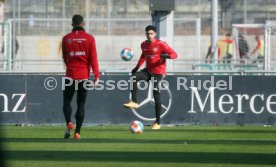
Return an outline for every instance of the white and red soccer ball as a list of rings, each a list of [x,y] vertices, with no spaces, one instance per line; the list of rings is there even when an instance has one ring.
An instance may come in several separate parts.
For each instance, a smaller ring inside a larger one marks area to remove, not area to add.
[[[129,48],[125,48],[121,51],[120,55],[122,59],[122,60],[126,61],[130,61],[133,57],[134,56],[134,52]]]
[[[137,121],[133,121],[130,126],[130,130],[132,133],[141,134],[143,132],[144,128],[143,124],[141,123],[143,122]]]

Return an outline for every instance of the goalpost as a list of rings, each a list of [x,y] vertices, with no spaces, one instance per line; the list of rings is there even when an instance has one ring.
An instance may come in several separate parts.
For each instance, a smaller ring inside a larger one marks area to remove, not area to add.
[[[12,38],[11,23],[8,19],[8,21],[2,22],[0,22],[0,28],[1,32],[0,39],[0,51],[3,56],[2,57],[0,60],[0,69],[2,69],[4,71],[11,71],[12,69]]]
[[[232,25],[232,29],[233,39],[235,44],[234,51],[234,57],[237,59],[244,60],[245,63],[254,63],[259,66],[262,66],[262,69],[267,70],[272,70],[272,64],[276,59],[276,54],[275,50],[276,42],[276,37],[275,33],[276,29],[276,21],[267,21],[266,24],[234,24]],[[257,47],[259,49],[258,50],[254,52],[254,51]]]
[[[266,22],[265,31],[265,41],[266,45],[265,50],[266,55],[265,56],[267,57],[267,61],[265,62],[265,66],[268,67],[268,70],[272,70],[271,69],[273,62],[275,62],[276,58],[276,20],[272,20],[274,21],[268,21]]]

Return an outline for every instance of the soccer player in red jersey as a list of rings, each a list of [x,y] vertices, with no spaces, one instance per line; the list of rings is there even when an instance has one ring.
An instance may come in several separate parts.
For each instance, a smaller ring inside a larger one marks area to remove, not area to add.
[[[258,55],[257,60],[254,60],[253,63],[256,63],[258,59],[259,63],[262,63],[264,59],[265,53],[264,41],[262,40],[261,39],[259,36],[256,36],[255,39],[257,43],[256,47],[254,49],[251,53],[250,56],[254,55],[258,50]]]
[[[90,78],[90,69],[92,68],[95,77],[94,84],[95,86],[98,82],[100,77],[98,65],[97,51],[96,49],[95,40],[93,36],[85,32],[84,27],[84,18],[80,15],[74,15],[72,18],[72,24],[73,28],[72,32],[64,36],[62,40],[62,49],[63,59],[66,66],[66,77],[65,84],[70,86],[65,86],[65,90],[63,92],[63,110],[65,117],[67,128],[65,132],[64,138],[69,138],[71,134],[71,130],[73,129],[73,124],[71,121],[71,116],[72,112],[71,103],[75,91],[77,91],[77,111],[75,115],[76,121],[76,127],[74,137],[76,139],[80,139],[80,131],[83,123],[85,110],[85,104],[87,93],[87,89],[84,88],[84,82]]]
[[[156,32],[156,27],[149,24],[145,29],[147,40],[141,43],[142,53],[137,65],[132,71],[132,75],[134,79],[133,86],[133,90],[131,90],[132,97],[132,101],[128,103],[124,104],[124,107],[129,108],[138,108],[137,99],[137,89],[138,91],[137,85],[138,81],[144,80],[147,81],[154,80],[153,84],[154,88],[153,92],[155,103],[156,118],[156,122],[153,124],[152,129],[160,129],[160,121],[161,103],[159,83],[163,78],[166,74],[166,59],[174,59],[178,57],[176,53],[169,45],[164,42],[156,38],[157,33]],[[145,61],[146,63],[146,68],[138,72],[138,70]]]
[[[223,62],[225,63],[226,61],[229,65],[231,62],[231,60],[233,56],[233,40],[231,39],[231,35],[232,34],[228,33],[225,35],[226,39],[222,41],[226,44],[226,53],[223,58],[224,60]]]

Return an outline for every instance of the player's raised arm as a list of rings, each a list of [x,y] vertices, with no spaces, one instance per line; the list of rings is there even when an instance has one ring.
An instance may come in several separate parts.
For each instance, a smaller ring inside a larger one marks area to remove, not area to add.
[[[161,44],[160,44],[162,51],[162,53],[165,53],[161,55],[162,57],[172,59],[176,59],[177,57],[177,53],[166,43],[162,41],[161,40]]]

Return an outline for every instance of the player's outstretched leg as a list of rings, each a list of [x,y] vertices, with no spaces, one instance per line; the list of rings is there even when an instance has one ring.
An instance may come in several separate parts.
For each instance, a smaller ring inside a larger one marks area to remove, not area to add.
[[[149,74],[145,69],[139,72],[134,73],[132,76],[133,82],[131,83],[133,83],[132,87],[133,89],[131,91],[131,96],[132,100],[129,102],[125,104],[123,104],[124,107],[129,108],[137,109],[138,108],[137,97],[138,86],[138,82],[142,80],[148,80],[149,76]]]
[[[138,108],[137,97],[137,90],[138,92],[137,83],[137,73],[136,73],[132,75],[133,81],[133,86],[132,84],[133,89],[131,91],[131,101],[122,105],[126,108],[131,108],[136,109]]]

